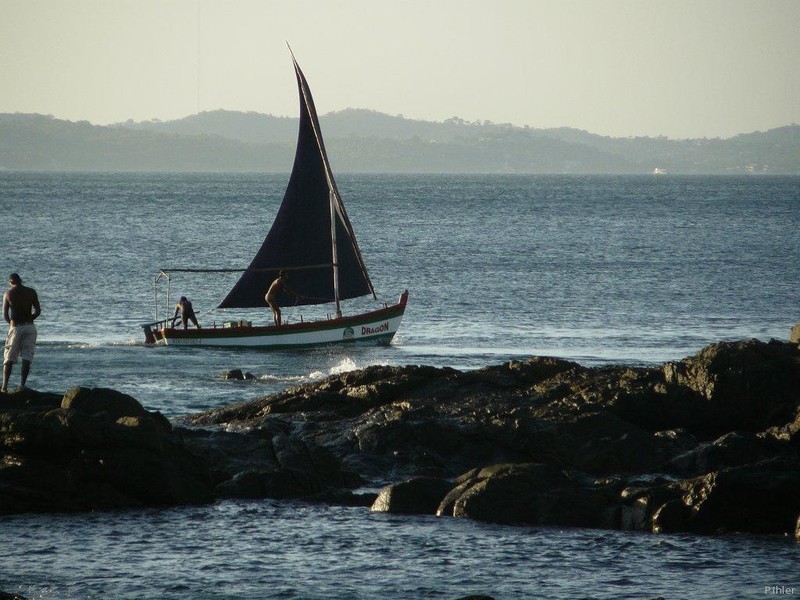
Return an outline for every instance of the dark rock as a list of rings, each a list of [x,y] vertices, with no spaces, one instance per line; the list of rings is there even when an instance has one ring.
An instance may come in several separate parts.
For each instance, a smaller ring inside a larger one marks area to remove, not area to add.
[[[754,464],[724,469],[687,482],[683,486],[686,491],[682,501],[693,510],[688,525],[689,531],[703,533],[741,532],[790,534],[795,531],[797,518],[800,513],[800,463],[781,459],[771,459]]]
[[[4,592],[0,590],[0,600],[26,600],[26,598],[18,594]]]
[[[604,485],[596,485],[590,480],[572,476],[554,467],[540,464],[517,464],[513,465],[499,465],[467,474],[457,484],[458,498],[447,497],[436,514],[445,514],[445,507],[452,505],[453,516],[491,522],[584,527],[617,527],[619,516],[613,493]]]
[[[332,414],[339,418],[355,416],[373,408],[390,403],[403,394],[433,385],[459,372],[452,369],[421,366],[395,367],[382,366],[372,366],[359,371],[354,371],[333,376],[319,383],[291,388],[284,392],[253,401],[241,403],[189,417],[187,422],[197,425],[243,422],[253,423],[269,415],[287,413],[310,412]]]
[[[680,492],[672,487],[668,481],[656,479],[623,489],[620,495],[620,499],[622,503],[621,512],[621,529],[628,530],[652,531],[653,527],[653,520],[660,509],[669,502],[680,499]]]
[[[219,484],[215,489],[215,496],[222,498],[264,499],[293,499],[311,496],[322,493],[325,489],[324,484],[311,472],[287,470],[273,471],[249,471],[238,473],[231,479]]]
[[[608,412],[591,412],[577,415],[563,414],[555,418],[518,420],[518,440],[531,458],[537,461],[551,463],[564,468],[575,469],[599,474],[608,473],[637,473],[648,472],[662,465],[669,454],[661,451],[661,446],[672,447],[640,428]]]
[[[277,419],[256,428],[236,431],[202,430],[181,428],[177,430],[188,448],[208,466],[212,479],[215,483],[215,494],[219,497],[232,498],[301,498],[329,493],[333,495],[333,490],[352,488],[361,485],[363,481],[358,475],[343,468],[341,463],[330,450],[315,443],[310,439],[304,440],[288,435],[288,425]]]
[[[800,398],[800,352],[796,345],[775,341],[768,343],[751,340],[739,342],[725,342],[708,346],[695,355],[676,363],[666,363],[663,370],[667,384],[676,384],[695,392],[697,396],[694,427],[705,431],[719,434],[736,430],[756,432],[771,426],[780,424],[793,417]]]
[[[563,373],[578,372],[585,369],[575,362],[552,357],[532,357],[522,361],[510,361],[507,365],[507,369],[514,377],[518,381],[529,385],[543,382]]]
[[[689,531],[689,523],[692,516],[691,508],[686,505],[681,499],[674,499],[667,502],[656,510],[652,518],[651,528],[653,533],[661,533],[665,534],[674,533]]]
[[[695,434],[699,433],[706,434],[706,429],[709,419],[702,400],[696,392],[684,386],[666,382],[663,372],[648,370],[635,380],[624,379],[609,384],[614,392],[609,392],[609,398],[605,405],[608,410],[623,419],[636,424],[646,431],[683,430]]]
[[[536,357],[465,372],[445,368],[375,366],[338,375],[263,398],[187,417],[174,427],[159,414],[147,411],[131,397],[109,390],[74,388],[61,397],[25,390],[0,396],[0,510],[79,510],[195,501],[215,493],[221,497],[277,498],[364,505],[370,500],[389,510],[433,513],[501,522],[692,532],[742,531],[794,533],[800,510],[795,501],[800,457],[800,351],[795,343],[749,341],[711,345],[692,357],[660,367],[609,366],[589,368],[556,358]],[[367,483],[371,487],[387,487],[384,499],[351,491]]]
[[[658,442],[661,448],[663,448],[669,456],[676,456],[694,449],[699,443],[697,437],[684,428],[680,428],[663,431],[657,431],[654,435]]]
[[[204,429],[179,427],[175,429],[181,440],[192,453],[203,457],[210,469],[221,472],[222,476],[232,477],[237,472],[262,468],[278,469],[279,465],[272,449],[271,438],[287,430],[287,424],[273,421],[269,427],[265,426],[251,429]]]
[[[382,484],[428,477],[447,480],[466,472],[440,502],[436,513],[492,520],[666,530],[699,526],[695,512],[679,507],[692,483],[657,479],[647,474],[666,472],[679,477],[693,477],[776,457],[800,460],[800,385],[800,354],[795,344],[750,341],[712,345],[690,358],[658,368],[609,367],[589,368],[558,359],[536,357],[467,372],[427,367],[373,367],[340,375],[265,398],[187,418],[188,423],[256,433],[269,442],[261,462],[214,450],[209,455],[218,482],[228,481],[249,462],[248,470],[270,472],[288,470],[310,474],[329,494],[360,481]],[[510,464],[478,474],[484,465]]]
[[[112,390],[75,388],[66,393],[56,409],[49,403],[26,402],[24,406],[0,411],[0,513],[70,511],[208,502],[212,499],[210,482],[205,469],[172,432],[171,426],[161,414],[148,412],[136,400]]]
[[[27,387],[16,390],[12,390],[4,394],[0,392],[0,410],[4,411],[15,410],[27,410],[31,411],[36,410],[43,411],[57,408],[60,406],[63,396],[51,393],[41,392],[40,392]]]
[[[221,378],[224,380],[250,380],[256,378],[253,374],[248,372],[244,372],[240,369],[233,369],[224,373]]]
[[[114,421],[121,417],[130,416],[143,416],[149,414],[140,403],[130,396],[111,389],[76,387],[70,389],[64,394],[61,404],[61,408],[66,410],[73,409],[92,416],[104,413],[108,415],[110,419]]]
[[[331,489],[308,496],[304,496],[300,498],[304,502],[353,507],[361,507],[368,508],[372,506],[377,498],[377,494],[369,492],[356,493],[349,490],[341,489]]]
[[[778,450],[777,444],[770,441],[759,435],[747,432],[731,432],[712,442],[703,443],[688,452],[679,455],[672,459],[670,465],[675,471],[688,476],[692,476],[722,469],[728,467],[739,466],[761,461],[775,455]]]
[[[449,480],[429,477],[420,477],[388,486],[381,490],[371,507],[371,511],[399,514],[423,514],[434,515],[439,505],[453,485]]]
[[[234,474],[236,475],[218,484],[214,490],[216,498],[224,498],[262,499],[267,497],[267,489],[269,482],[273,476],[274,471],[245,471]]]

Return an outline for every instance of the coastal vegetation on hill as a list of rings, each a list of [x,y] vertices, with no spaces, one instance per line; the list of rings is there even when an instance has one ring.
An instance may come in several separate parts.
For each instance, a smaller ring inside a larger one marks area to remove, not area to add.
[[[486,122],[470,122],[454,117],[443,122],[428,122],[363,110],[348,109],[320,117],[326,141],[337,172],[440,173],[640,174],[659,172],[682,174],[800,174],[800,126],[792,125],[763,132],[752,132],[725,139],[612,138],[570,128],[539,129]],[[0,114],[0,170],[49,171],[202,171],[288,172],[291,168],[297,132],[297,119],[250,113],[214,110],[171,121],[127,122],[103,127],[85,121],[73,122],[36,114]]]

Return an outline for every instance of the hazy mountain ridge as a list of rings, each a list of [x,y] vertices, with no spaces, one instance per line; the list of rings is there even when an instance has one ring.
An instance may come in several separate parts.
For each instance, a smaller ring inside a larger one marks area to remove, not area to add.
[[[611,138],[571,128],[539,129],[487,122],[467,122],[455,117],[442,122],[428,122],[361,109],[349,109],[327,114],[320,119],[332,165],[339,172],[583,173],[651,173],[655,167],[671,173],[753,173],[800,174],[800,126],[794,125],[727,138],[676,140],[661,137]],[[290,171],[297,137],[297,118],[219,110],[170,121],[129,122],[100,127],[84,121],[72,122],[35,114],[0,114],[0,170],[153,171]]]

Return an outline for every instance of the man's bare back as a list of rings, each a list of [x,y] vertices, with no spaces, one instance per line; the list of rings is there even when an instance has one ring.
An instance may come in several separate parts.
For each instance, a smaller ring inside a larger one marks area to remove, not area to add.
[[[285,276],[282,275],[278,278],[274,280],[270,286],[266,295],[266,298],[268,302],[277,298],[278,294],[286,287],[286,283]]]
[[[288,274],[285,270],[281,270],[278,277],[272,282],[265,296],[265,300],[268,305],[272,309],[274,322],[276,326],[280,326],[282,322],[282,318],[277,296],[283,291],[298,297],[300,296],[290,288],[287,282]]]
[[[38,317],[41,311],[37,294],[34,289],[19,284],[13,286],[5,292],[3,299],[3,311],[4,319],[13,327],[20,325],[31,323]]]

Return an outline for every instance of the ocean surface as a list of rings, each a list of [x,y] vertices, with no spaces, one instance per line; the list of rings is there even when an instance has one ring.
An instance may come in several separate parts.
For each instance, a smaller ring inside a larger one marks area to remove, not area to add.
[[[77,174],[0,172],[0,274],[18,272],[40,296],[39,343],[28,384],[36,390],[61,392],[75,385],[117,388],[171,418],[261,396],[332,374],[376,364],[425,364],[471,369],[532,355],[555,355],[589,365],[616,363],[646,365],[681,359],[718,340],[788,338],[790,326],[800,321],[800,177],[338,175],[337,181],[381,302],[393,302],[405,288],[411,292],[405,319],[392,345],[271,352],[261,351],[146,347],[140,325],[173,310],[154,306],[154,278],[160,268],[245,268],[265,237],[283,195],[287,176],[262,174]],[[776,586],[800,587],[800,546],[788,538],[659,536],[619,532],[495,526],[454,519],[388,516],[361,509],[291,503],[227,501],[204,507],[72,515],[21,515],[0,517],[0,589],[34,598],[73,599],[374,599],[454,598],[481,593],[500,599],[544,598],[757,598]],[[170,283],[171,302],[184,294],[192,300],[202,325],[240,317],[267,323],[270,311],[212,312],[237,278],[236,274],[173,274]],[[220,375],[236,367],[255,374],[253,381],[224,381]],[[319,316],[312,306],[286,310],[289,320]],[[376,307],[372,299],[355,301],[353,310]]]

